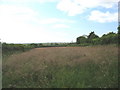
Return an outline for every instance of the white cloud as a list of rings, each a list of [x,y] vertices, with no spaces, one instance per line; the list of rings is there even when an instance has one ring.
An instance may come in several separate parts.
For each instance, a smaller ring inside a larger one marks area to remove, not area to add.
[[[59,0],[35,0],[41,3],[52,2],[57,2]]]
[[[3,22],[7,23],[12,24],[12,21],[14,23],[18,23],[23,22],[21,23],[28,21],[28,20],[32,20],[36,19],[34,18],[37,14],[37,12],[36,12],[31,9],[26,7],[22,7],[9,5],[0,5],[0,14],[1,12],[0,17],[0,21],[2,25]]]
[[[40,13],[38,13],[31,9],[27,7],[23,7],[12,5],[0,5],[0,38],[1,38],[3,42],[14,43],[24,43],[43,42],[64,42],[68,41],[67,34],[61,31],[57,32],[51,30],[53,29],[49,28],[48,28],[46,24],[57,23],[59,23],[57,22],[64,23],[73,22],[69,20],[59,19],[49,19],[44,21],[45,26],[39,23],[40,18],[36,16]],[[37,24],[32,24],[35,23]],[[48,22],[49,20],[49,23]]]
[[[75,21],[71,20],[64,19],[56,18],[46,18],[48,19],[39,20],[38,22],[41,24],[48,24],[61,23],[75,23]]]
[[[56,24],[52,27],[55,28],[70,28],[70,26],[63,24]]]
[[[113,22],[118,20],[118,13],[117,12],[115,13],[105,12],[105,13],[95,10],[96,11],[92,11],[90,17],[89,15],[89,20],[90,20],[102,23],[109,22]]]
[[[12,2],[17,3],[29,3],[36,2],[40,3],[53,2],[57,2],[59,0],[0,0],[3,2],[10,2],[14,3]]]
[[[57,8],[58,10],[63,11],[67,13],[68,13],[69,16],[74,16],[78,14],[80,14],[86,11],[87,9],[91,8],[100,7],[98,6],[106,8],[112,8],[116,3],[117,5],[118,0],[62,0],[58,3]]]
[[[34,3],[32,2],[41,3],[56,2],[57,2],[57,9],[66,13],[70,16],[74,16],[80,14],[84,12],[88,9],[91,8],[101,7],[108,8],[112,8],[115,4],[116,6],[119,0],[0,0],[3,2],[10,2],[14,3],[12,2],[17,3]]]
[[[26,7],[22,7],[9,5],[0,5],[0,26],[1,24],[0,30],[0,34],[2,35],[0,35],[3,41],[10,42],[22,42],[28,39],[28,41],[30,37],[34,35],[32,34],[36,34],[36,30],[35,32],[36,28],[34,26],[29,24],[29,22],[31,22],[36,18],[34,17],[38,14],[36,12],[31,9]],[[44,28],[43,27],[39,27],[40,30],[44,30]]]
[[[79,6],[79,5],[76,4],[78,3],[75,3],[70,0],[61,0],[57,6],[57,10],[58,9],[67,13],[68,13],[69,16],[76,16],[74,15],[79,14],[83,12],[84,10],[84,8]]]

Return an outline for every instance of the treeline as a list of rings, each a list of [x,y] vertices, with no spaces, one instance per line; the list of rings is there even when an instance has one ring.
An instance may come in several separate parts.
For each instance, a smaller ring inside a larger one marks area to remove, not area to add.
[[[119,43],[120,46],[120,26],[118,27],[118,31],[117,33],[111,32],[108,33],[103,35],[100,37],[97,35],[96,35],[94,31],[90,33],[89,34],[88,36],[86,35],[81,36],[77,38],[76,43],[71,42],[73,43],[39,43],[23,44],[12,44],[2,43],[2,52],[3,54],[10,53],[17,51],[18,53],[18,51],[23,52],[29,50],[33,48],[48,47],[60,47],[75,46],[83,46],[94,45],[98,45],[111,44],[115,44]]]
[[[29,50],[33,48],[34,47],[30,45],[20,44],[12,44],[2,43],[2,54],[5,55],[12,54],[16,52],[23,52]]]
[[[117,44],[118,42],[118,33],[110,32],[106,34],[105,34],[100,37],[94,33],[94,31],[90,33],[89,34],[88,36],[86,35],[81,36],[77,38],[76,43],[82,45],[96,45],[101,44],[99,45],[110,44]]]
[[[106,33],[108,34],[104,34],[100,37],[94,33],[94,31],[90,33],[89,34],[88,36],[86,35],[81,36],[77,38],[76,43],[80,45],[85,45],[83,46],[88,45],[98,45],[111,44],[116,44],[120,45],[120,24],[117,29],[118,29],[118,32],[116,33],[112,32]]]
[[[70,45],[73,44],[73,43],[31,43],[31,44],[8,44],[8,43],[5,43],[6,42],[2,43],[2,49],[4,52],[5,50],[22,50],[22,51],[28,50],[28,49],[31,49],[31,48],[39,48],[42,47],[43,48],[43,47],[65,47],[65,46],[68,46]],[[75,43],[74,43],[75,44]]]
[[[23,52],[29,50],[33,48],[40,48],[43,47],[41,48],[46,47],[64,47],[72,44],[70,43],[38,43],[24,44],[9,44],[4,42],[3,44],[2,42],[2,53],[5,54],[11,54],[17,52]]]

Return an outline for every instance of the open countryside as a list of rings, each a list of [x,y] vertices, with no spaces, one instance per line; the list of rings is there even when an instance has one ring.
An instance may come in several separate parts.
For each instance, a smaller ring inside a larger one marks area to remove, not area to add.
[[[117,41],[119,44],[118,39],[115,42],[115,38],[120,38],[118,37],[119,33],[119,32],[116,34],[111,32],[105,35],[105,33],[102,37],[98,37],[94,32],[91,32],[88,36],[87,38],[81,36],[76,39],[76,43],[52,43],[47,45],[47,44],[16,44],[9,44],[3,43],[3,87],[6,88],[59,88],[114,88],[118,87],[118,46]],[[119,26],[118,29],[120,31]]]
[[[3,83],[0,83],[0,89],[2,84],[3,90],[7,88],[39,88],[100,88],[111,88],[115,89],[119,88],[120,76],[119,62],[120,54],[119,56],[120,48],[120,18],[118,14],[120,14],[120,4],[119,0],[0,0],[0,67],[0,81]]]

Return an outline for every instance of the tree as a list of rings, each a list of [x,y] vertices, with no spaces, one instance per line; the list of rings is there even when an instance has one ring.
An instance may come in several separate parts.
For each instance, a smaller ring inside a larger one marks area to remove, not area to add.
[[[104,34],[101,38],[101,44],[111,44],[119,42],[118,41],[118,37],[116,33],[110,32],[108,34]]]
[[[38,46],[38,44],[33,43],[29,45],[32,45],[30,46],[37,48]]]
[[[98,38],[100,37],[93,32],[95,31],[91,32],[88,36],[88,43],[94,43],[93,40],[94,39]]]
[[[77,38],[77,44],[80,44],[87,43],[87,38],[83,36],[81,36]]]
[[[95,38],[93,39],[92,40],[92,44],[96,45],[99,44],[100,44],[100,38]]]

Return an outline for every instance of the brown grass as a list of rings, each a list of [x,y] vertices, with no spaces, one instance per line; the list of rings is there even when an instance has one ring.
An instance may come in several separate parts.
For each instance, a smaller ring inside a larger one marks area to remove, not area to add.
[[[71,65],[71,66],[76,64],[85,62],[89,60],[94,60],[95,62],[99,62],[100,64],[100,62],[104,63],[106,59],[108,61],[109,61],[113,58],[115,58],[111,56],[116,56],[117,59],[118,55],[118,52],[117,47],[110,45],[108,46],[103,46],[87,47],[62,47],[46,48],[38,48],[30,50],[30,51],[19,54],[15,54],[9,57],[3,65],[4,67],[2,68],[9,67],[9,65],[11,69],[19,71],[20,70],[22,69],[20,68],[24,68],[27,64],[29,68],[30,69],[34,70],[38,69],[42,69],[46,67],[47,67],[48,64],[55,65],[67,65],[65,64]]]
[[[73,76],[80,78],[84,77],[92,79],[91,78],[93,77],[91,73],[93,73],[93,75],[96,75],[95,84],[101,85],[104,83],[102,87],[106,87],[104,84],[107,85],[109,85],[109,81],[111,86],[112,85],[111,83],[115,81],[114,77],[117,74],[114,74],[115,69],[117,68],[116,64],[118,61],[118,50],[117,46],[113,45],[108,45],[104,46],[96,46],[78,47],[60,47],[42,48],[36,48],[26,52],[12,55],[5,60],[3,62],[3,83],[5,87],[10,87],[11,83],[12,85],[16,84],[16,80],[18,82],[17,85],[22,87],[21,84],[26,83],[22,80],[25,80],[27,84],[25,85],[29,85],[29,79],[31,80],[31,84],[30,84],[31,86],[33,82],[37,82],[32,79],[31,78],[39,76],[40,83],[44,83],[40,85],[44,85],[47,84],[49,80],[45,80],[47,79],[44,77],[43,77],[46,72],[56,74],[54,77],[58,77],[58,84],[56,85],[60,85],[61,79],[59,79],[59,78],[64,72],[64,74],[62,78],[69,78],[69,75],[66,74],[74,74]],[[85,69],[78,70],[75,74],[75,71],[78,67],[79,69],[79,65],[84,65],[89,61],[93,61],[99,65],[100,67],[100,69],[96,68],[98,66],[95,66],[91,67],[91,63],[89,66],[84,66],[82,67],[87,69],[83,70]],[[66,68],[63,68],[62,70],[61,66],[62,67],[71,66],[71,70],[73,67],[73,71],[66,70]],[[76,85],[77,78],[73,79],[68,80],[71,82],[74,82],[74,85]],[[54,68],[56,68],[61,71],[59,74],[59,71],[57,76],[57,74]],[[84,83],[83,82],[88,79],[84,79],[84,80],[80,82]],[[77,77],[77,73],[80,72],[81,72],[78,76]],[[104,78],[105,77],[101,75],[109,75]],[[105,80],[107,80],[108,83],[106,84]],[[95,72],[90,72],[89,70],[91,70]],[[114,64],[115,61],[115,66],[110,64]],[[112,67],[110,70],[109,68],[112,66]],[[93,69],[88,69],[89,67]],[[110,74],[113,75],[113,77],[111,76],[110,75]],[[82,87],[80,83],[80,86],[78,85],[80,87]],[[85,72],[85,70],[88,70],[88,71]],[[19,83],[19,82],[21,82],[20,86]],[[58,68],[60,66],[61,69]],[[111,70],[113,67],[113,71]],[[99,70],[97,73],[97,69]],[[32,85],[36,85],[38,84],[34,84]],[[82,76],[79,77],[79,75],[80,75]],[[112,80],[114,81],[110,81],[110,80]],[[115,83],[114,83],[115,85],[117,84]],[[93,87],[94,85],[94,84],[92,85]],[[87,85],[83,86],[86,87],[86,86]],[[48,71],[51,70],[50,72]],[[80,74],[83,73],[85,74]],[[109,79],[112,78],[114,79]],[[87,80],[86,83],[88,82]]]

